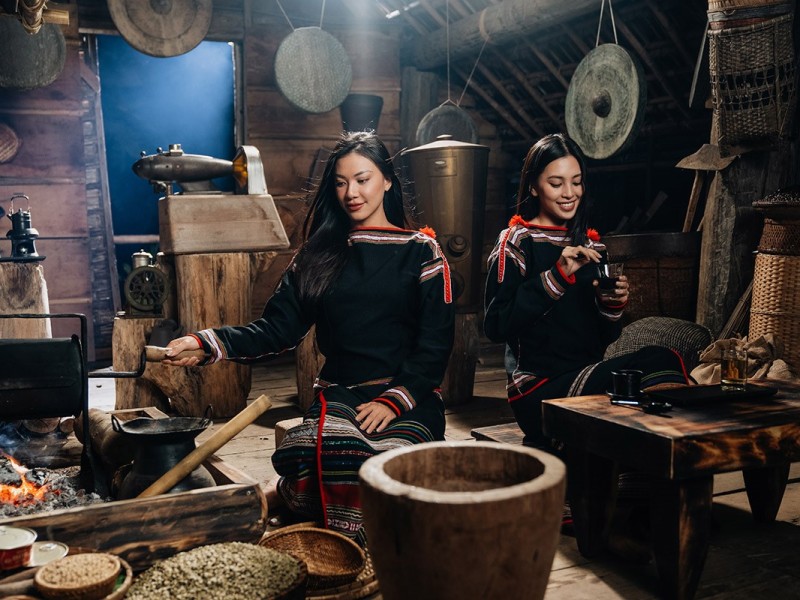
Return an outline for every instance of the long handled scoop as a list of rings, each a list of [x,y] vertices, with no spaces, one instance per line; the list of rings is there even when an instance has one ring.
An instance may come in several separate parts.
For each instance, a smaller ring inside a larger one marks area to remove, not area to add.
[[[219,449],[272,406],[270,399],[266,395],[262,395],[241,411],[205,441],[147,488],[139,494],[139,498],[149,497],[166,493],[194,470],[208,457]]]
[[[167,347],[151,346],[147,346],[145,346],[145,357],[147,362],[160,362],[167,358],[174,360],[178,360],[182,358],[192,357],[205,358],[205,353],[202,349],[190,350],[185,350],[173,356],[166,356]]]

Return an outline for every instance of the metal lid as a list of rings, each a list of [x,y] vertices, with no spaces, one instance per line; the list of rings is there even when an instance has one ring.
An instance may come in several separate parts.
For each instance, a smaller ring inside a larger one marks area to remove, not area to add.
[[[400,155],[404,155],[409,153],[452,148],[459,149],[463,149],[482,150],[489,151],[489,147],[477,144],[463,142],[452,139],[452,135],[447,134],[437,136],[436,141],[413,148],[404,150]]]
[[[0,550],[7,550],[14,549],[31,545],[37,539],[37,533],[32,529],[20,527],[0,526]]]

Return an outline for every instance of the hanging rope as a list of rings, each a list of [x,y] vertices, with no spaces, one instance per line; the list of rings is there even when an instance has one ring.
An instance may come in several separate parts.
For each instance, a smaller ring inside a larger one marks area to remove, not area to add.
[[[473,75],[479,63],[482,54],[489,40],[488,38],[484,38],[484,42],[479,53],[477,58],[469,75],[466,82],[463,90],[460,96],[458,101],[457,106],[459,106],[466,92],[471,81]]]
[[[20,13],[21,22],[25,30],[30,34],[36,34],[44,24],[43,13],[47,0],[18,0],[17,7]]]
[[[608,0],[609,8],[614,38],[614,43],[618,45],[618,41],[615,21],[613,13],[612,1]],[[602,0],[600,15],[598,26],[596,41],[596,48],[599,44],[600,38],[600,32],[602,23],[604,8],[606,0]]]
[[[280,10],[284,16],[292,31],[296,30],[295,29],[289,18],[282,5],[281,4],[280,0],[276,0],[276,2]]]
[[[319,26],[321,30],[323,25],[323,20],[325,9],[326,0],[322,0],[321,14],[320,19],[320,24]]]
[[[447,101],[452,102],[450,95],[450,79],[451,81],[450,72],[450,33],[449,26],[450,22],[449,13],[449,0],[447,0],[446,5],[446,44],[447,66],[447,88],[448,96]]]

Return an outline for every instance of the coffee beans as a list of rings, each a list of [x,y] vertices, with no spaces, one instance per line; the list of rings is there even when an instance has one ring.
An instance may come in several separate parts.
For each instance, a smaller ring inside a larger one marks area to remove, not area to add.
[[[237,542],[230,542],[203,546],[181,553],[157,563],[136,577],[126,596],[126,600],[194,600],[198,598],[228,600],[235,598],[249,599],[268,598],[290,589],[301,571],[301,563],[290,555],[256,545]]]

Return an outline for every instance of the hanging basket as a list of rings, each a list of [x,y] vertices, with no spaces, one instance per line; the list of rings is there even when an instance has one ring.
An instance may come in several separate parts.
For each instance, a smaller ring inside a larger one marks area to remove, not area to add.
[[[792,14],[748,26],[708,31],[710,75],[714,112],[719,124],[719,146],[721,156],[730,156],[744,150],[768,146],[790,132],[790,121],[796,101],[794,51],[792,39]]]

